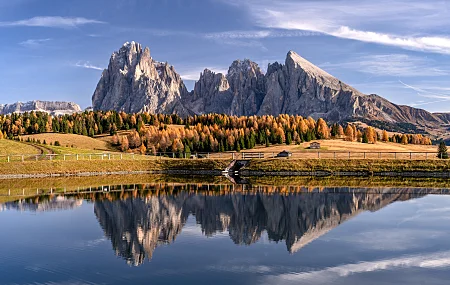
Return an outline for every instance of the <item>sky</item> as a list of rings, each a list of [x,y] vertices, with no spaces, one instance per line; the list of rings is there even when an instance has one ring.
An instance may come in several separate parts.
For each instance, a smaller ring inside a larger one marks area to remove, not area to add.
[[[170,63],[181,75],[188,89],[192,89],[202,70],[208,68],[218,72],[226,72],[233,60],[248,58],[258,63],[264,72],[272,61],[284,62],[287,52],[292,49],[311,62],[366,94],[378,94],[397,104],[404,104],[436,112],[450,112],[450,0],[358,0],[189,0],[79,0],[75,1],[45,0],[0,0],[0,104],[34,100],[73,101],[85,108],[91,105],[91,98],[103,70],[108,64],[111,54],[128,41],[135,41],[150,48],[152,57],[156,60]]]

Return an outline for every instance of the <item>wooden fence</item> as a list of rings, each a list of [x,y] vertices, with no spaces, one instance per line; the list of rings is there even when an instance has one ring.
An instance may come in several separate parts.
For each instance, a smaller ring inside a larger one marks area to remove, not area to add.
[[[37,161],[42,161],[46,160],[53,161],[66,161],[89,160],[117,160],[168,159],[225,159],[230,160],[241,159],[245,160],[252,159],[271,159],[275,158],[282,159],[386,159],[409,160],[430,160],[439,159],[437,152],[365,152],[319,151],[315,152],[309,151],[307,152],[292,152],[289,157],[280,156],[275,152],[235,152],[213,153],[171,153],[173,152],[158,153],[155,155],[144,155],[125,153],[97,153],[75,154],[46,154],[0,155],[0,162],[14,162]]]

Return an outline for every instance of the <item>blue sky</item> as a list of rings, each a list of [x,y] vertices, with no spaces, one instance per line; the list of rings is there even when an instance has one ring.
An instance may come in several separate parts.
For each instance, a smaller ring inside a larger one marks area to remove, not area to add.
[[[232,0],[86,0],[69,1],[48,0],[0,0],[0,104],[38,99],[73,101],[84,107],[90,106],[91,98],[103,68],[107,67],[112,52],[120,48],[124,42],[134,40],[149,48],[154,59],[171,63],[182,76],[188,88],[192,88],[201,71],[206,67],[218,72],[225,72],[233,60],[248,58],[258,63],[264,71],[269,62],[284,61],[287,51],[292,50],[347,83],[367,94],[376,93],[398,104],[405,104],[433,111],[450,111],[450,1],[382,0],[377,1],[313,0],[308,1]]]

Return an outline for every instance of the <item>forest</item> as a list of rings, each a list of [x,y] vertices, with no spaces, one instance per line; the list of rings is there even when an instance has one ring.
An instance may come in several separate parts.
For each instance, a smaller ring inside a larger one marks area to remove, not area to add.
[[[317,121],[310,117],[306,118],[298,115],[258,116],[241,117],[217,114],[200,115],[182,118],[175,114],[170,115],[142,113],[138,114],[130,114],[112,111],[105,112],[99,111],[92,111],[61,116],[54,116],[41,112],[33,112],[20,114],[0,115],[0,138],[16,139],[20,140],[21,135],[44,133],[66,133],[94,137],[107,134],[112,135],[112,144],[122,151],[137,151],[141,153],[155,154],[159,152],[172,152],[179,153],[240,151],[246,149],[251,149],[258,145],[269,146],[275,144],[298,144],[318,139],[330,139],[334,138],[373,144],[379,141],[406,144],[420,144],[427,145],[431,144],[431,139],[421,134],[396,134],[390,135],[385,131],[378,131],[374,128],[369,126],[364,128],[359,125],[350,123],[344,126],[337,124],[329,124],[320,117]]]

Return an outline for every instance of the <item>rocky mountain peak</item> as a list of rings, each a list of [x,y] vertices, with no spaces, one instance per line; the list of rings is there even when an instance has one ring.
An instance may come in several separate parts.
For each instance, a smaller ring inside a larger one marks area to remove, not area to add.
[[[257,75],[262,75],[262,73],[258,65],[254,62],[248,59],[243,59],[245,60],[235,60],[231,65],[228,70],[227,78],[229,78],[240,74],[247,75],[249,74],[254,75],[259,74]]]
[[[92,98],[94,110],[112,110],[123,111],[131,113],[146,111],[153,113],[176,113],[184,116],[189,113],[180,103],[182,96],[186,96],[187,90],[180,76],[173,67],[166,63],[154,61],[150,54],[150,48],[142,49],[141,44],[134,42],[127,42],[117,51],[112,54],[108,68],[103,73]]]
[[[182,115],[195,114],[220,113],[238,116],[292,114],[317,118],[321,117],[333,122],[357,119],[381,121],[393,125],[407,123],[423,128],[441,125],[448,118],[406,106],[398,106],[378,96],[363,94],[310,62],[293,51],[287,52],[285,64],[277,63],[269,64],[266,74],[263,74],[258,65],[249,59],[236,60],[230,65],[227,74],[216,73],[208,69],[203,70],[192,92],[188,92],[180,76],[171,65],[153,60],[147,47],[143,49],[139,43],[132,42],[125,44],[112,55],[109,66],[103,73],[93,97],[93,109],[98,110],[113,110],[130,112],[175,113]]]

